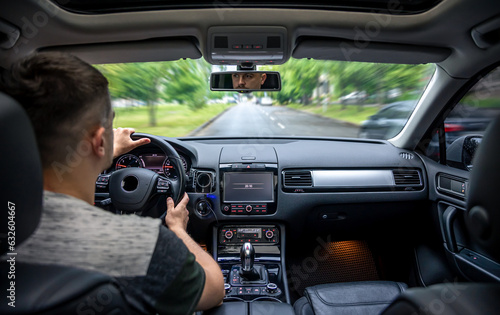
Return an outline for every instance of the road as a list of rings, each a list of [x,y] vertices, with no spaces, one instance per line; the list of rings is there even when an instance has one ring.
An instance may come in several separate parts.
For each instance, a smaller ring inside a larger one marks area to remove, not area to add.
[[[192,136],[230,136],[241,137],[250,136],[255,137],[292,136],[316,136],[339,137],[357,137],[358,128],[351,125],[333,121],[330,119],[309,114],[284,107],[272,106],[261,106],[248,103],[240,103],[224,113],[210,124],[204,128],[191,135]]]

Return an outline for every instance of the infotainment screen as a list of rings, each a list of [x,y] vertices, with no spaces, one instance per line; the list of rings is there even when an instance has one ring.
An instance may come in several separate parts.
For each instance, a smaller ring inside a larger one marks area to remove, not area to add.
[[[274,202],[274,188],[273,179],[274,177],[272,172],[258,172],[254,173],[238,172],[226,172],[224,175],[224,203],[245,203],[260,202],[265,203],[270,202]]]

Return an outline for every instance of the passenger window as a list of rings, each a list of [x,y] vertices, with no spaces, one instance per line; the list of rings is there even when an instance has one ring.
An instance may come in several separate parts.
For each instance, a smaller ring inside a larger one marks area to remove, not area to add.
[[[462,139],[466,136],[479,135],[483,135],[488,125],[496,116],[500,114],[500,67],[498,67],[478,81],[454,108],[447,114],[442,127],[444,131],[444,138],[441,142],[444,150],[448,151],[451,144]],[[427,148],[426,155],[435,160],[453,167],[457,167],[456,164],[444,161],[440,153],[440,144],[438,131],[433,136]],[[449,155],[446,160],[450,160]]]

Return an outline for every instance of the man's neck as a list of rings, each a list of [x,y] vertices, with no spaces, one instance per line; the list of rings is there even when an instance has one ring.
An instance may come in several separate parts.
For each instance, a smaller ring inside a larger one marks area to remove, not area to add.
[[[94,204],[95,182],[97,175],[89,174],[89,172],[80,175],[75,172],[70,175],[72,176],[57,176],[52,170],[44,170],[44,190],[66,194],[82,200],[92,205]]]

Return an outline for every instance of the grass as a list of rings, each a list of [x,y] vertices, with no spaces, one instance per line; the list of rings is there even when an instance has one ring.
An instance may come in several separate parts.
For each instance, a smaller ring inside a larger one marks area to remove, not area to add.
[[[347,105],[343,109],[341,104],[326,105],[326,109],[321,105],[314,105],[314,104],[306,106],[298,104],[291,104],[287,106],[295,109],[331,118],[339,120],[346,121],[358,125],[360,125],[362,121],[367,120],[369,116],[374,115],[381,108],[377,106]]]
[[[122,108],[114,108],[115,112],[114,127],[129,127],[134,128],[136,132],[140,132],[172,137],[180,137],[185,136],[198,127],[223,111],[232,105],[226,104],[213,104],[205,106],[202,110],[192,111],[185,105],[171,104],[165,104],[156,106],[156,117],[157,125],[154,127],[149,126],[149,116],[148,112],[149,108],[145,106],[140,107]]]

